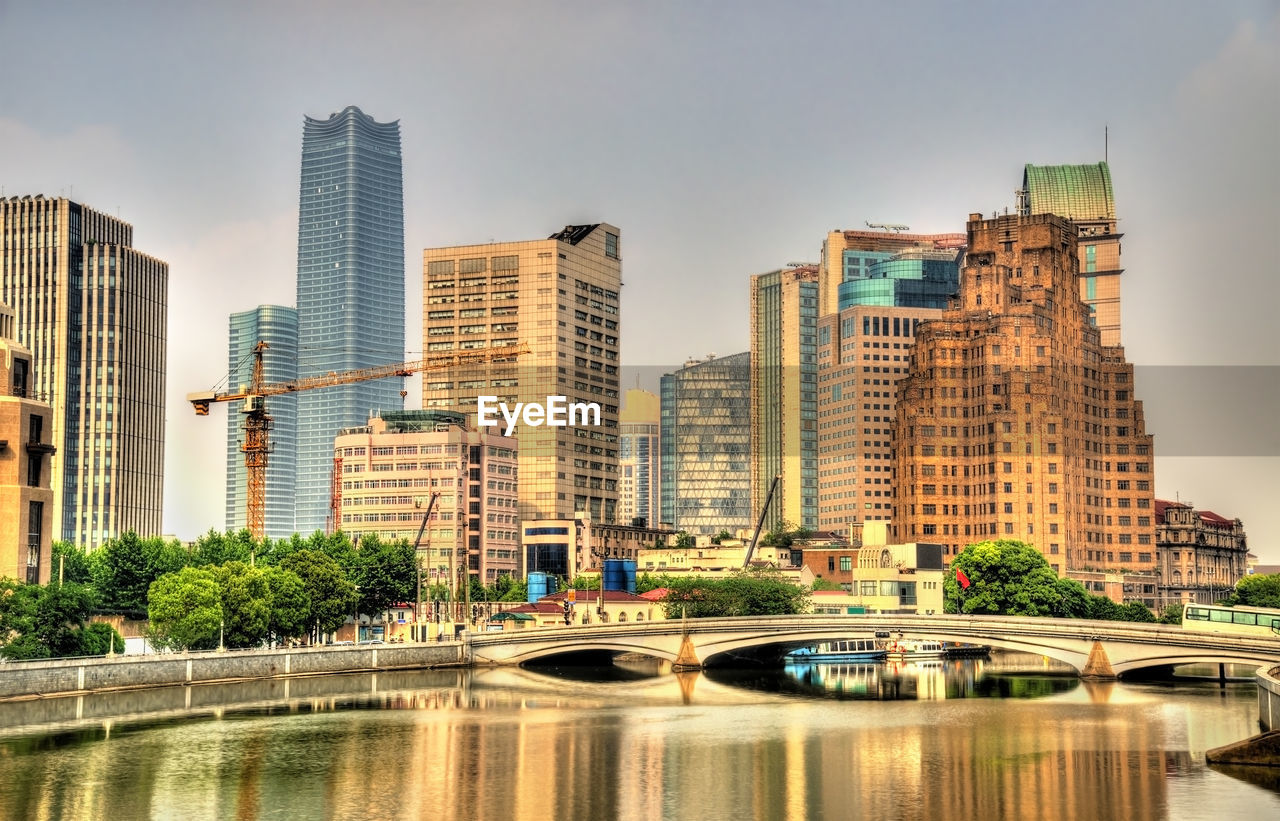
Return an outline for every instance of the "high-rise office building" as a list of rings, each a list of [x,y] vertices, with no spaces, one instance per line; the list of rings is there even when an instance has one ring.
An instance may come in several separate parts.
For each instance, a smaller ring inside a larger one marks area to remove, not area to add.
[[[57,447],[51,443],[52,413],[48,404],[29,398],[32,370],[31,353],[14,340],[14,312],[7,306],[0,303],[0,443],[0,523],[0,578],[8,577],[22,582],[44,584],[49,581],[52,540],[53,504],[49,466]]]
[[[830,234],[824,246],[824,256],[839,248],[842,280],[837,287],[839,312],[822,315],[818,321],[819,529],[840,530],[858,522],[890,519],[892,510],[891,428],[895,415],[896,382],[908,369],[911,346],[920,323],[938,317],[959,288],[959,266],[964,248],[964,234],[912,235],[851,231]]]
[[[858,304],[898,305],[904,307],[943,308],[955,288],[948,289],[948,280],[954,280],[953,265],[966,240],[963,233],[925,234],[904,233],[905,226],[894,225],[887,230],[834,230],[823,241],[819,271],[820,315],[833,314],[843,308]]]
[[[428,355],[526,343],[530,352],[514,360],[469,366],[423,376],[423,407],[460,411],[475,420],[479,396],[490,396],[514,409],[517,401],[546,405],[550,396],[564,396],[568,402],[599,405],[599,423],[558,426],[518,424],[514,432],[519,442],[519,513],[525,523],[541,519],[570,519],[583,512],[594,522],[613,523],[617,520],[619,367],[621,261],[619,228],[601,223],[569,226],[545,239],[423,250],[424,338]]]
[[[938,541],[951,556],[966,544],[987,539],[1014,538],[1034,544],[1060,574],[1075,570],[1153,572],[1156,566],[1152,522],[1153,438],[1146,433],[1142,404],[1134,398],[1133,371],[1121,348],[1104,346],[1078,293],[1077,227],[1056,215],[1010,215],[987,220],[974,213],[968,222],[968,251],[961,279],[961,298],[937,320],[919,325],[907,374],[900,378],[894,432],[894,538]]]
[[[660,504],[660,401],[658,396],[640,389],[630,389],[625,392],[623,406],[620,413],[619,442],[619,499],[618,518],[622,524],[631,524],[642,519],[640,526],[655,527],[658,523]]]
[[[888,306],[858,305],[818,318],[818,425],[819,530],[843,531],[856,522],[891,519],[893,490],[891,436],[895,416],[897,381],[909,371],[910,351],[921,322],[942,317],[939,309]]]
[[[816,530],[818,517],[817,430],[817,362],[816,343],[819,296],[819,274],[816,266],[800,266],[751,276],[751,509],[758,512],[765,508],[775,477],[780,477],[763,524],[767,530],[785,521],[791,525]]]
[[[67,199],[25,196],[0,199],[0,300],[13,307],[17,342],[32,352],[31,396],[49,403],[53,410],[51,441],[58,450],[51,467],[55,537],[91,548],[129,529],[143,535],[159,535],[162,527],[168,264],[132,248],[132,225]]]
[[[290,307],[263,305],[254,309],[232,314],[229,323],[228,385],[235,390],[251,382],[254,363],[254,350],[258,342],[265,342],[267,347],[263,354],[263,380],[268,383],[291,381],[297,378],[298,311]],[[294,498],[297,439],[297,395],[287,393],[266,398],[267,410],[272,420],[270,435],[271,448],[266,469],[263,505],[264,534],[271,539],[287,538],[296,532]],[[242,407],[233,403],[228,406],[227,421],[226,508],[226,529],[235,531],[247,526],[247,478],[242,448],[244,439]]]
[[[1120,276],[1123,271],[1120,259],[1122,234],[1118,230],[1114,199],[1109,167],[1105,161],[1096,164],[1044,166],[1026,165],[1019,197],[1019,212],[1025,215],[1051,213],[1070,219],[1077,228],[1080,297],[1090,308],[1092,322],[1098,327],[1102,346],[1121,345],[1121,295]]]
[[[406,360],[401,146],[398,121],[380,124],[352,105],[324,120],[305,118],[302,149],[297,272],[298,378],[399,362]],[[297,395],[296,529],[304,534],[324,529],[330,512],[333,438],[340,429],[365,423],[372,412],[401,410],[403,379],[390,378],[306,391]]]
[[[661,377],[661,522],[696,535],[715,535],[726,529],[731,533],[754,525],[755,517],[751,503],[751,459],[750,352],[686,362],[684,367]]]

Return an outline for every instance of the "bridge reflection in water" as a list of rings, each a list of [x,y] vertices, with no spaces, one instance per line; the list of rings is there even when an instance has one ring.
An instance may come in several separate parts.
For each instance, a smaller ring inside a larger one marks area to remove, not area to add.
[[[1201,817],[1207,807],[1223,818],[1280,816],[1280,798],[1204,768],[1203,750],[1251,734],[1256,716],[1252,685],[1170,687],[1116,682],[1097,685],[1056,678],[1071,689],[1037,698],[1008,698],[974,659],[940,672],[882,669],[878,689],[898,675],[900,696],[914,688],[915,698],[879,701],[833,699],[794,678],[756,671],[740,681],[725,671],[606,680],[615,676],[554,676],[520,668],[324,677],[290,681],[289,691],[201,688],[193,712],[131,701],[124,714],[106,718],[107,702],[94,702],[99,718],[61,721],[53,734],[34,728],[0,735],[0,818],[512,818],[706,818],[1153,819]]]

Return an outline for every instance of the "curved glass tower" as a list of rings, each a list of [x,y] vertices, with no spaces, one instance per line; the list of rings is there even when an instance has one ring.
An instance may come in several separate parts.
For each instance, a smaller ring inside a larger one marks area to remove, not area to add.
[[[304,121],[300,192],[297,289],[299,378],[403,361],[405,357],[405,309],[402,172],[399,122],[379,123],[352,105],[322,121],[308,117]],[[372,412],[401,410],[403,379],[391,378],[306,391],[297,395],[296,531],[305,535],[325,528],[329,511],[334,437],[342,428],[366,424]]]

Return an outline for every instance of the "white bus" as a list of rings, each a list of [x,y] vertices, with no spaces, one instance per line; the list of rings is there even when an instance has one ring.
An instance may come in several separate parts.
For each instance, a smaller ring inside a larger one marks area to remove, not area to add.
[[[1245,606],[1230,607],[1189,603],[1184,605],[1182,625],[1184,629],[1196,632],[1280,637],[1280,610]]]

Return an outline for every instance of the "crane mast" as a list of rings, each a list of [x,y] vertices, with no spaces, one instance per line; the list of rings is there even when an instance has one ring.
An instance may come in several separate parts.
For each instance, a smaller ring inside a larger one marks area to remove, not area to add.
[[[397,376],[404,377],[409,375],[451,369],[457,367],[511,360],[530,351],[525,343],[432,356],[424,359],[338,372],[274,383],[264,383],[263,355],[268,346],[264,340],[254,345],[254,361],[249,386],[238,391],[192,393],[187,395],[197,415],[208,415],[211,404],[217,402],[242,401],[244,439],[240,449],[244,454],[247,482],[246,525],[255,539],[263,539],[266,473],[271,449],[270,434],[272,419],[267,410],[266,397],[301,391]]]

